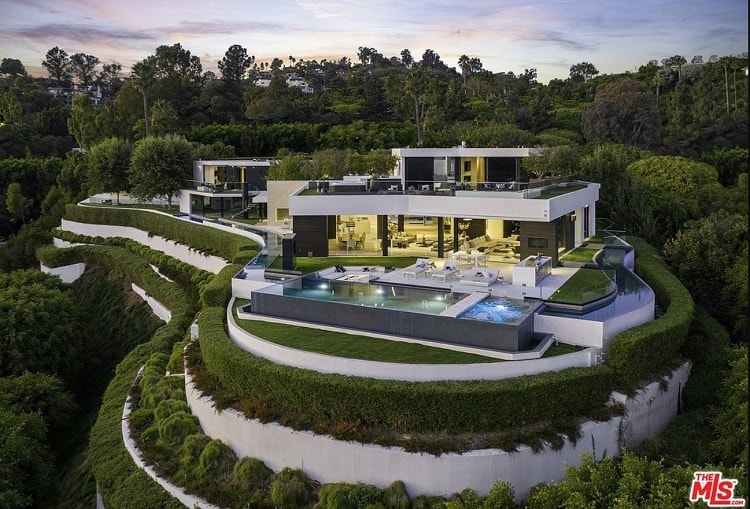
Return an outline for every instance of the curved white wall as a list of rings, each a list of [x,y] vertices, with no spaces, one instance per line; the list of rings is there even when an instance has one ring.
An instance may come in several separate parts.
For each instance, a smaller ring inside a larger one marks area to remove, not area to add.
[[[80,234],[94,237],[99,236],[106,238],[113,237],[122,237],[131,239],[152,249],[157,250],[203,270],[217,274],[228,262],[217,256],[203,254],[185,245],[157,236],[151,236],[146,232],[132,227],[104,225],[74,222],[63,218],[60,229]],[[237,230],[232,233],[241,231]]]
[[[567,440],[561,450],[535,453],[528,447],[521,447],[512,453],[494,449],[478,450],[460,454],[446,454],[439,456],[423,453],[409,453],[400,448],[341,441],[304,431],[297,431],[275,423],[263,424],[256,420],[248,420],[232,408],[218,412],[209,398],[202,397],[194,387],[190,377],[186,375],[186,394],[191,411],[198,417],[205,433],[228,444],[239,457],[248,456],[260,459],[276,472],[285,467],[300,468],[310,477],[322,483],[363,481],[383,488],[395,480],[403,481],[411,497],[427,494],[448,495],[470,487],[483,497],[499,478],[508,481],[514,486],[517,498],[525,498],[532,487],[540,483],[563,479],[566,465],[579,465],[581,452],[588,452],[600,459],[603,455],[618,456],[623,446],[634,447],[645,438],[659,435],[676,414],[681,389],[689,375],[690,365],[686,363],[674,372],[667,390],[662,391],[658,382],[648,385],[633,399],[614,393],[613,399],[624,402],[627,415],[604,422],[586,422],[581,429],[582,437],[574,444]],[[625,441],[620,440],[622,431]]]
[[[572,367],[587,367],[593,365],[598,349],[591,349],[564,355],[545,358],[499,362],[448,365],[442,364],[408,364],[370,361],[326,355],[287,347],[262,339],[247,332],[237,325],[230,305],[227,310],[228,335],[235,344],[247,351],[276,363],[324,373],[389,380],[397,380],[418,382],[448,380],[497,380],[566,369]]]

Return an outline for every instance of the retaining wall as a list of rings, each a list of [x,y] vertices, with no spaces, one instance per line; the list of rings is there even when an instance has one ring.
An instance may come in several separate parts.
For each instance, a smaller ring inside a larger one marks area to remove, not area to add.
[[[581,452],[587,452],[600,459],[603,455],[618,456],[623,447],[635,447],[645,438],[658,436],[676,415],[681,390],[689,375],[690,366],[687,362],[674,372],[665,391],[658,382],[650,384],[631,399],[615,392],[612,399],[624,403],[626,414],[606,422],[585,422],[581,428],[582,436],[575,444],[567,440],[560,450],[535,453],[528,447],[521,447],[513,453],[495,449],[476,450],[462,454],[446,454],[439,456],[423,453],[409,453],[400,448],[340,441],[330,437],[292,429],[275,423],[264,424],[256,420],[249,420],[233,409],[218,412],[209,398],[201,396],[193,386],[190,376],[186,376],[186,394],[191,411],[197,416],[205,433],[228,444],[239,457],[248,456],[260,459],[276,472],[285,467],[300,468],[311,478],[323,483],[344,482],[365,482],[384,488],[395,480],[403,481],[411,497],[429,494],[447,496],[470,487],[484,497],[499,478],[508,481],[514,486],[517,499],[525,498],[536,484],[564,479],[566,465],[579,466]]]

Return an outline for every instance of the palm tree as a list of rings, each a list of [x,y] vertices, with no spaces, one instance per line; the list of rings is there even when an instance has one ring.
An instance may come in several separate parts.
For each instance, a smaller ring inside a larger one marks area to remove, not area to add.
[[[152,55],[141,61],[134,64],[131,70],[131,78],[138,89],[142,93],[144,108],[145,134],[148,139],[150,134],[149,127],[150,121],[149,117],[148,96],[151,88],[157,80],[157,72],[156,57]]]
[[[458,58],[458,64],[461,69],[462,73],[463,80],[464,86],[466,83],[466,79],[470,72],[471,68],[471,59],[467,55],[463,54]]]

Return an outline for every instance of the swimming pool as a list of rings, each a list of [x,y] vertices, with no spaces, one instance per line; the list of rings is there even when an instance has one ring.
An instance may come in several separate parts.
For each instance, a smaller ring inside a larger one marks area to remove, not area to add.
[[[282,294],[286,296],[312,300],[333,302],[348,305],[384,308],[428,314],[439,314],[469,295],[442,289],[418,288],[400,285],[369,283],[353,280],[348,281],[343,279],[335,280],[307,276],[299,280],[281,284]]]
[[[475,293],[461,293],[441,288],[428,288],[374,281],[366,282],[332,280],[309,275],[251,291],[251,313],[379,333],[496,350],[511,351],[526,350],[532,342],[533,330],[533,312],[529,311],[506,321],[462,317],[455,314],[461,307],[480,296]]]
[[[486,321],[497,323],[511,323],[518,320],[532,312],[534,306],[527,304],[522,301],[505,299],[504,298],[487,298],[473,305],[465,311],[458,315],[459,318]]]

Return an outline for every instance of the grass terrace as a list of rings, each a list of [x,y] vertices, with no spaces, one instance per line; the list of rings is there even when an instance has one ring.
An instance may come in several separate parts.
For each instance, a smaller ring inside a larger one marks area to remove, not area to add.
[[[596,248],[581,247],[577,247],[563,256],[563,261],[566,261],[582,263],[593,263],[593,258],[595,254],[600,250]]]
[[[254,320],[238,319],[237,310],[251,301],[244,299],[236,299],[234,303],[234,315],[238,325],[247,332],[270,342],[295,349],[339,357],[372,361],[411,364],[465,364],[495,362],[506,362],[499,359],[414,343],[402,342],[299,326]],[[548,348],[543,357],[549,357],[576,352],[581,349],[575,346],[557,343]]]
[[[581,305],[601,299],[609,295],[616,290],[616,285],[612,278],[603,270],[582,268],[577,271],[561,286],[551,295],[548,301],[565,304],[570,304]]]
[[[576,184],[559,185],[545,188],[541,190],[541,194],[534,199],[549,199],[586,188],[587,186],[586,184],[582,184],[574,183]]]

